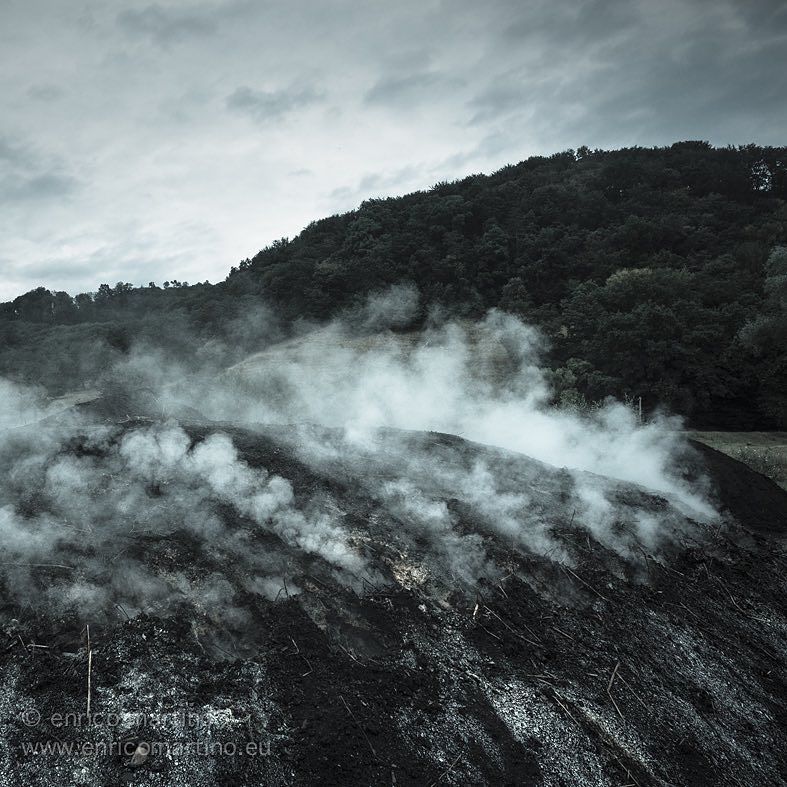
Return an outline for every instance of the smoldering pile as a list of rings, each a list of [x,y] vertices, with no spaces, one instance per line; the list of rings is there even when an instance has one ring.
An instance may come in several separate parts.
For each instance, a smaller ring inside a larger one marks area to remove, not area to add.
[[[618,784],[625,777],[640,783],[721,783],[733,767],[767,782],[778,769],[778,695],[783,658],[778,555],[730,518],[710,521],[679,498],[442,434],[385,429],[359,434],[313,426],[244,429],[226,424],[165,422],[134,416],[111,423],[69,422],[16,429],[2,441],[3,623],[9,644],[0,676],[8,682],[10,704],[58,712],[83,707],[86,671],[92,670],[93,708],[131,718],[181,706],[218,721],[195,728],[139,730],[132,724],[93,732],[104,742],[163,740],[182,748],[202,743],[241,746],[250,734],[271,741],[273,754],[265,758],[154,756],[140,768],[126,758],[55,758],[42,784],[86,780],[147,785],[151,768],[173,785],[327,783],[340,763],[345,784],[383,783],[394,769],[397,784],[510,782]],[[5,734],[15,741],[50,735],[48,726],[31,731],[12,720]],[[5,763],[30,778],[42,761],[7,755]],[[745,723],[755,715],[761,722],[755,739],[746,738]],[[84,624],[91,624],[91,666],[85,661]],[[56,728],[50,732],[70,740],[81,731]],[[756,565],[757,585],[740,577]]]
[[[209,720],[195,729],[158,724],[142,731],[132,722],[91,731],[100,743],[163,741],[166,747],[140,765],[127,757],[47,757],[44,777],[40,757],[18,756],[20,741],[79,740],[80,729],[28,728],[13,716],[3,729],[9,746],[0,763],[37,783],[149,783],[153,775],[175,785],[329,783],[340,765],[344,784],[386,783],[394,772],[397,784],[586,783],[590,784],[733,783],[723,775],[738,772],[766,784],[783,764],[778,730],[784,709],[783,587],[777,549],[730,518],[710,518],[681,496],[542,462],[446,434],[385,429],[357,432],[313,426],[238,427],[226,423],[161,421],[132,415],[112,421],[62,415],[5,433],[0,447],[3,628],[7,642],[0,673],[11,709],[33,707],[43,715],[84,708],[86,674],[94,710],[130,719],[186,708]],[[268,741],[271,754],[263,758],[171,756],[192,746],[245,746],[249,739]],[[777,510],[785,494],[766,488],[752,504]],[[729,487],[758,488],[722,458]],[[757,732],[746,732],[748,720],[757,717]]]
[[[5,384],[4,422],[33,424],[4,432],[0,444],[0,528],[6,600],[79,618],[170,614],[184,605],[244,631],[250,599],[272,600],[298,593],[307,574],[362,594],[366,589],[403,585],[440,597],[455,593],[468,598],[511,570],[509,555],[546,558],[570,567],[573,558],[558,530],[579,531],[633,566],[683,538],[699,538],[718,515],[706,499],[699,474],[689,483],[680,475],[688,458],[676,422],[661,417],[639,424],[630,410],[611,401],[588,417],[550,407],[548,382],[538,364],[543,339],[531,328],[505,313],[492,312],[479,324],[444,322],[418,334],[368,333],[368,329],[397,323],[417,306],[417,292],[398,287],[369,302],[360,313],[278,345],[217,376],[177,368],[167,383],[167,364],[155,353],[137,351],[106,380],[103,393],[48,405],[37,392]],[[496,449],[424,431],[437,429],[495,445]],[[330,428],[285,425],[306,422],[334,425]]]
[[[486,585],[511,572],[518,561],[537,558],[573,566],[567,533],[595,540],[633,576],[678,539],[702,539],[709,520],[704,511],[691,511],[681,499],[655,495],[635,485],[550,466],[504,450],[480,446],[448,435],[382,430],[349,436],[343,430],[314,427],[273,427],[245,430],[238,427],[132,419],[99,425],[79,417],[16,430],[0,444],[2,564],[5,603],[82,621],[133,617],[141,613],[166,616],[185,607],[246,639],[251,606],[297,595],[305,583],[318,581],[364,593],[386,587],[405,587],[435,598],[473,598]]]
[[[83,708],[86,691],[94,709],[130,719],[175,708],[194,710],[207,721],[198,727],[138,729],[134,723],[91,731],[103,744],[156,740],[182,747],[268,740],[271,754],[262,758],[153,754],[141,765],[120,757],[19,756],[21,742],[79,741],[82,730],[42,725],[32,731],[12,714],[0,724],[0,766],[26,783],[150,784],[152,779],[175,785],[337,783],[348,784],[772,784],[784,766],[785,671],[784,492],[732,460],[689,447],[675,420],[656,416],[642,424],[630,409],[613,401],[585,415],[553,408],[534,332],[506,315],[492,314],[481,326],[447,324],[418,336],[388,333],[358,337],[335,325],[269,350],[217,377],[177,367],[168,381],[160,358],[137,351],[117,373],[118,385],[51,405],[34,391],[3,384],[0,415],[0,614],[6,639],[0,667],[7,710],[33,707],[43,715]]]

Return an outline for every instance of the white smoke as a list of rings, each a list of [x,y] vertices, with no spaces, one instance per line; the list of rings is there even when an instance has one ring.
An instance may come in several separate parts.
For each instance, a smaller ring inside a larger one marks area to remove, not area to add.
[[[188,533],[198,547],[217,564],[241,569],[247,590],[271,597],[283,587],[286,550],[274,547],[280,542],[297,552],[320,557],[346,585],[356,583],[367,566],[349,541],[347,532],[338,525],[334,508],[305,498],[299,508],[290,481],[242,460],[229,436],[217,432],[195,443],[177,423],[153,424],[123,432],[115,427],[96,427],[85,422],[0,436],[0,563],[8,594],[27,604],[44,595],[50,608],[77,608],[83,613],[100,611],[117,602],[126,614],[163,608],[179,598],[201,604],[221,598],[225,617],[232,597],[223,581],[221,594],[214,579],[180,573],[190,567],[163,571],[149,555],[137,556],[138,546],[165,543],[178,532]],[[254,529],[274,537],[273,546],[260,547]],[[299,591],[291,584],[288,595]]]
[[[405,326],[417,311],[417,293],[408,286],[375,297],[349,318],[275,344],[215,375],[216,351],[206,369],[188,369],[138,347],[115,373],[123,391],[137,387],[155,419],[123,426],[91,423],[88,417],[47,418],[54,410],[39,393],[0,380],[0,562],[7,593],[23,604],[40,597],[55,608],[102,609],[117,603],[126,614],[166,610],[181,598],[207,611],[220,609],[224,619],[243,620],[237,593],[246,592],[272,599],[301,592],[289,574],[305,559],[319,560],[340,583],[380,582],[403,575],[469,588],[501,574],[494,552],[501,547],[569,562],[571,558],[555,527],[584,527],[598,542],[624,555],[655,550],[676,532],[716,516],[701,490],[683,480],[682,463],[686,442],[677,419],[659,417],[642,424],[628,407],[613,401],[588,416],[556,409],[540,362],[545,344],[536,330],[497,310],[478,323],[446,322],[411,333],[369,329]],[[294,481],[247,462],[227,432],[236,425],[319,424],[335,431],[284,428],[279,436],[301,463],[376,505],[360,528],[328,493],[296,492]],[[176,533],[185,533],[209,559],[207,570],[177,563],[185,558],[172,544]],[[163,413],[186,413],[185,420],[216,422],[197,440]],[[411,431],[453,434],[501,450],[475,449],[460,441],[441,443],[436,435],[413,439]],[[372,541],[396,555],[371,561]],[[646,505],[647,494],[632,483],[668,501],[659,507]],[[388,532],[372,534],[375,522],[385,522]],[[134,396],[120,399],[134,415]],[[15,429],[37,420],[40,428]]]
[[[258,354],[200,389],[199,399],[189,399],[187,391],[172,392],[213,419],[250,423],[314,423],[344,428],[349,440],[360,440],[380,427],[443,432],[524,454],[557,467],[586,471],[634,483],[677,500],[687,514],[704,519],[715,515],[701,492],[682,481],[679,458],[687,446],[679,418],[660,416],[641,424],[632,409],[613,400],[587,416],[551,407],[552,393],[539,363],[544,344],[537,331],[511,316],[494,310],[479,324],[450,322],[418,333],[353,336],[341,321]],[[392,296],[396,302],[402,295],[397,290]]]
[[[0,430],[17,428],[37,421],[46,416],[51,410],[51,406],[43,389],[30,386],[22,386],[0,377]]]

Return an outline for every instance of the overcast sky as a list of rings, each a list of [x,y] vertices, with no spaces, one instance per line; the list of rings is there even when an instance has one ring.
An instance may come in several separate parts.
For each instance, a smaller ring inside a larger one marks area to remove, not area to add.
[[[787,144],[787,3],[782,0],[573,0],[385,0],[161,0],[155,3],[108,0],[0,0],[0,300],[41,285],[74,293],[95,290],[100,283],[222,280],[230,267],[276,238],[295,235],[310,220],[353,208],[367,197],[400,194],[474,172],[488,172],[530,156],[572,148],[664,144],[683,139],[706,139],[717,144]]]

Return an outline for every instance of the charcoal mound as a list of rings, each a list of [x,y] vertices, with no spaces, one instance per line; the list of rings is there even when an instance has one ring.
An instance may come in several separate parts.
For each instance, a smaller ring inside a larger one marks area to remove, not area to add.
[[[3,682],[0,784],[205,785],[585,785],[777,785],[787,769],[785,671],[785,493],[733,460],[698,445],[695,463],[706,467],[724,516],[709,518],[669,494],[551,465],[448,435],[389,431],[354,438],[313,425],[241,428],[228,424],[165,421],[131,414],[124,419],[21,430],[2,447],[3,533],[0,670]]]

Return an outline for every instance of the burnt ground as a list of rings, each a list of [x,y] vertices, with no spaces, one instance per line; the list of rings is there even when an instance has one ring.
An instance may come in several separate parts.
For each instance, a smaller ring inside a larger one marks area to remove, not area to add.
[[[245,461],[291,479],[297,495],[330,494],[378,572],[358,585],[345,583],[316,556],[294,555],[275,600],[245,590],[240,568],[186,531],[141,534],[130,547],[134,554],[163,573],[178,566],[196,574],[221,573],[236,590],[231,608],[175,599],[166,610],[130,614],[120,606],[87,621],[77,608],[67,615],[12,599],[6,576],[1,615],[0,784],[181,785],[778,785],[787,771],[787,696],[785,680],[787,494],[768,480],[722,454],[698,445],[695,472],[704,464],[715,485],[726,519],[710,526],[689,522],[657,550],[622,554],[597,541],[574,512],[556,503],[565,496],[566,473],[526,459],[440,435],[405,436],[445,461],[476,460],[505,465],[511,483],[531,486],[545,511],[554,510],[549,531],[568,557],[560,561],[517,547],[488,528],[459,497],[449,499],[460,529],[477,531],[499,571],[469,586],[438,570],[426,582],[395,581],[393,564],[432,548],[402,535],[357,477],[358,469],[304,461],[286,428],[246,431],[224,425]],[[659,496],[620,484],[619,494],[628,507],[654,511],[669,505]],[[63,570],[42,566],[36,581],[56,585]],[[283,548],[270,533],[261,533],[250,549]],[[55,742],[67,747],[57,753],[30,753],[30,745]],[[365,458],[366,473],[385,476],[391,467]],[[191,424],[187,432],[198,441],[218,427]],[[226,511],[228,527],[249,527],[234,511]],[[92,723],[72,717],[86,711],[89,674]],[[133,419],[117,427],[121,432],[140,427]],[[261,753],[246,753],[248,744],[259,744]]]

